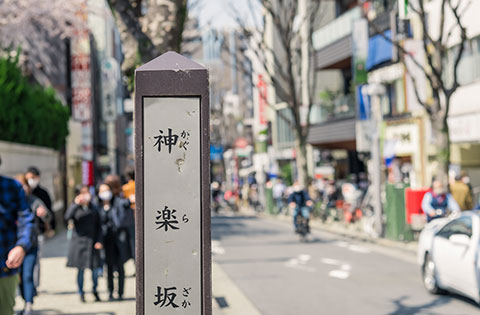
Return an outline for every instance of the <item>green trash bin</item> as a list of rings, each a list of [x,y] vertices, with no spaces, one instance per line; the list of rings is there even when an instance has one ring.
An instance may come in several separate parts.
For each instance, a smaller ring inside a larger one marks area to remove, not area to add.
[[[265,188],[265,203],[266,209],[269,214],[273,214],[277,213],[274,211],[276,210],[274,204],[275,204],[273,198],[273,189],[271,188]]]
[[[413,240],[413,234],[410,228],[406,222],[405,189],[409,186],[404,184],[396,184],[386,183],[386,201],[385,210],[386,218],[385,237],[389,239],[401,241],[409,241]]]

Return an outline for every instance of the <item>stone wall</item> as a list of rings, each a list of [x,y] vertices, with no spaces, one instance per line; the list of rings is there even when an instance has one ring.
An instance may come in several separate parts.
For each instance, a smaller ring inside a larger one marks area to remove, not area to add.
[[[35,166],[41,171],[41,185],[47,189],[52,199],[54,211],[59,211],[63,209],[62,195],[61,176],[59,168],[59,155],[58,151],[42,147],[35,146],[2,141],[0,141],[0,155],[2,162],[0,166],[0,174],[6,176],[14,176],[21,173],[24,173],[29,166]]]

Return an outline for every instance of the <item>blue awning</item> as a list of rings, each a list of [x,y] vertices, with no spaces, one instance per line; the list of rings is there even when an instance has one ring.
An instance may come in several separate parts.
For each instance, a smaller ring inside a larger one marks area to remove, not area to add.
[[[393,54],[393,47],[391,42],[386,39],[381,35],[379,34],[374,36],[369,39],[369,43],[368,56],[366,64],[366,69],[370,70],[374,67],[382,63],[392,60]],[[391,32],[392,31],[388,30],[383,33],[387,38],[391,39]]]

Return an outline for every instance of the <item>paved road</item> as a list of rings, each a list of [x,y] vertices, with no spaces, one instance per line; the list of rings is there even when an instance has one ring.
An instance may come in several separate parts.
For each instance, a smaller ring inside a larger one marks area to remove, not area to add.
[[[418,267],[414,263],[415,257],[411,253],[394,250],[388,250],[378,246],[354,242],[333,235],[314,231],[310,243],[300,243],[289,224],[269,219],[241,216],[218,216],[212,218],[212,231],[214,260],[258,309],[263,315],[324,314],[461,314],[467,315],[480,313],[480,309],[469,300],[456,296],[433,296],[427,293],[421,283]]]

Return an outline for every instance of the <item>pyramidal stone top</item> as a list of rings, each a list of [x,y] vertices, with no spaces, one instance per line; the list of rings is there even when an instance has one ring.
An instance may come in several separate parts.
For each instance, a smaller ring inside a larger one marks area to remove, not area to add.
[[[206,68],[196,62],[177,53],[173,51],[169,51],[150,61],[136,69],[136,72],[149,71],[169,70],[174,71],[181,71],[202,70],[206,70]]]

